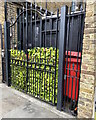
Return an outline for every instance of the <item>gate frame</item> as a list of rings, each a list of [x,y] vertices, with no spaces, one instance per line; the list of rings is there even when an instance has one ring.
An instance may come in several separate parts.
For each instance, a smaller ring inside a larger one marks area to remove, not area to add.
[[[64,5],[66,6],[61,7],[61,17],[60,30],[60,34],[59,49],[59,63],[58,78],[58,86],[57,101],[57,109],[61,111],[63,103],[63,96],[64,90],[63,92],[64,86],[64,73],[65,69],[64,71],[65,65],[65,54],[66,44],[66,40],[67,34],[66,36],[67,23],[67,19],[66,15],[68,14],[68,6]]]
[[[6,50],[5,49],[5,53],[6,61],[5,59],[6,65],[6,81],[8,86],[11,86],[11,78],[10,74],[11,76],[10,62],[10,27],[11,27],[16,23],[14,22],[11,26],[9,22],[8,23],[6,19],[5,21],[4,26],[4,37],[5,37],[4,41]],[[28,11],[27,7],[28,9],[27,5],[28,7],[28,2],[25,3],[26,7],[26,12],[25,10],[26,14],[26,29],[25,27],[26,33],[26,37],[25,37],[27,44],[27,52],[26,50],[27,56],[27,65],[26,70],[27,72],[26,83],[28,83]],[[57,17],[57,21],[59,16],[59,11],[56,12],[58,12]],[[53,105],[55,105],[55,103],[47,102]],[[56,44],[57,42],[58,37],[57,39],[57,37],[58,35],[56,35]],[[18,20],[21,15],[19,15],[16,20]],[[28,86],[26,92],[27,94],[28,91]],[[5,10],[5,14],[7,14],[7,11]],[[5,8],[6,10],[6,8],[7,7],[5,3]],[[55,91],[54,93],[54,98],[55,96]],[[58,34],[58,30],[56,31],[57,33]],[[56,73],[54,74],[56,77]],[[42,100],[46,102],[48,101]],[[56,66],[55,64],[55,68],[56,69]],[[54,100],[55,102],[55,97]],[[57,71],[55,70],[55,72]],[[22,13],[23,15],[23,12]],[[46,14],[47,16],[47,13]],[[7,17],[6,18],[7,20]]]
[[[8,86],[11,86],[11,82],[10,75],[11,71],[10,66],[10,50],[9,52],[10,46],[10,26],[9,28],[10,24],[10,23],[5,21],[4,24],[4,39],[5,53],[5,57],[6,71],[6,82]]]

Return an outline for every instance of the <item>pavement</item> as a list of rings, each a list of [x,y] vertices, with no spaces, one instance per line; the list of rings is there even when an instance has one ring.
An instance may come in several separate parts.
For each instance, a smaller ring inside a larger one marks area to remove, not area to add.
[[[66,113],[65,113],[62,111],[58,111],[55,106],[50,105],[42,101],[40,101],[40,100],[25,94],[14,89],[10,87],[7,87],[6,84],[0,83],[0,119],[5,118],[71,118],[73,117]]]

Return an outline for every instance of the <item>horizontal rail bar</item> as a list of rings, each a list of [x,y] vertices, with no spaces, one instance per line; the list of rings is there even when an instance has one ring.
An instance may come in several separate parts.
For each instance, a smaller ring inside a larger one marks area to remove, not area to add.
[[[54,74],[56,73],[54,72],[43,69],[35,68],[30,67],[32,66],[28,67],[30,66],[26,67],[26,66],[13,63],[9,63],[12,65],[21,66],[21,67],[30,68],[34,70],[40,71],[47,72]]]
[[[81,12],[77,12],[73,14],[71,14],[65,15],[68,17],[72,17],[80,15],[84,15],[85,13],[85,11]]]

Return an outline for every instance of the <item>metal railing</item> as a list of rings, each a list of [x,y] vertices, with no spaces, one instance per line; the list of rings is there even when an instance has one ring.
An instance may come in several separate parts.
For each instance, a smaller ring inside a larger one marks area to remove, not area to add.
[[[82,50],[83,34],[85,14],[85,9],[78,12],[73,12],[68,14],[68,7],[66,6],[61,7],[61,14],[59,14],[59,9],[57,9],[57,14],[55,15],[45,9],[46,12],[37,6],[31,3],[26,2],[23,7],[17,8],[17,19],[10,18],[10,22],[7,21],[9,13],[6,17],[4,28],[5,33],[4,40],[5,51],[6,75],[6,81],[8,86],[11,86],[21,91],[40,99],[53,105],[57,105],[57,110],[63,110],[69,112],[70,110],[72,114],[77,115],[78,99],[79,95],[80,77],[82,58]],[[8,7],[6,10],[7,15],[7,11]],[[6,5],[7,6],[8,2]]]

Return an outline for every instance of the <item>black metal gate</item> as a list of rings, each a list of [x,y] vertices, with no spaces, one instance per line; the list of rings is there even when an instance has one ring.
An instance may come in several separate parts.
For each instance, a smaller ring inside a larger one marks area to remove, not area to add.
[[[61,20],[60,33],[59,50],[59,68],[58,75],[59,73],[58,82],[58,88],[57,109],[62,110],[69,112],[70,112],[74,115],[77,115],[78,103],[79,94],[80,82],[80,76],[81,70],[82,56],[83,38],[84,25],[85,15],[85,11],[82,10],[75,13],[69,14],[67,14],[65,18],[64,13],[64,11],[68,11],[68,10],[67,6],[66,8],[61,8]]]
[[[32,3],[26,2],[27,3],[18,4],[20,6],[15,9],[17,10],[16,19],[12,16],[10,17],[6,16],[9,14],[8,9],[11,4],[17,5],[17,3],[6,3],[6,10],[5,8],[6,17],[4,27],[5,35],[4,40],[5,48],[6,77],[6,81],[8,85],[13,87],[19,90],[42,100],[51,104],[56,105],[57,103],[57,109],[66,111],[71,110],[73,113],[77,109],[79,93],[80,77],[82,50],[83,33],[84,25],[85,12],[83,9],[78,12],[74,13],[68,13],[68,6],[63,6],[60,13],[58,8],[57,11],[57,15],[53,14],[45,9],[45,10]]]
[[[58,51],[59,53],[57,41],[58,41],[58,26],[59,16],[59,12],[57,9],[57,15],[55,16],[45,10],[45,15],[43,14],[42,9],[37,7],[37,6],[27,2],[28,3],[22,3],[25,5],[21,8],[17,8],[17,14],[18,16],[14,23],[10,24],[9,22],[5,22],[5,35],[7,43],[6,42],[8,48],[6,49],[6,53],[8,57],[7,62],[9,67],[9,71],[7,72],[8,76],[8,84],[11,85],[17,89],[31,95],[50,103],[54,105],[57,103],[57,93],[58,73],[58,62],[59,56]],[[54,26],[53,22],[54,23],[56,24]],[[9,4],[11,3],[6,3]],[[51,16],[48,15],[50,14]]]

